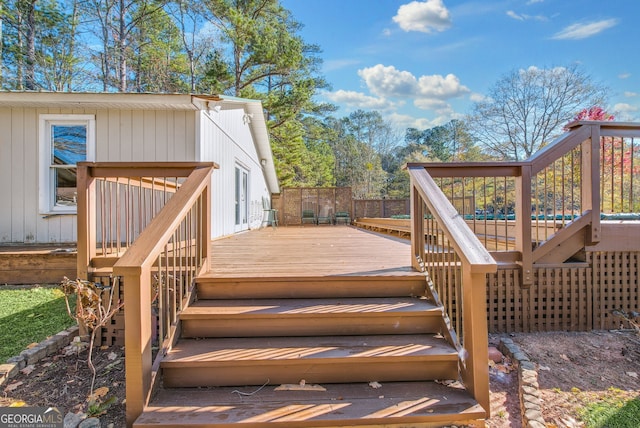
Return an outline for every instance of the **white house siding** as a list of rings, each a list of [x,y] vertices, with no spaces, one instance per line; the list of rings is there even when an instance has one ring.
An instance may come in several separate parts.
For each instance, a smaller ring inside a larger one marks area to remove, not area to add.
[[[187,161],[196,159],[195,138],[196,111],[174,110],[63,109],[53,108],[0,108],[0,216],[0,243],[63,243],[76,241],[76,215],[41,215],[38,206],[39,147],[38,122],[40,114],[93,114],[96,118],[96,161]]]
[[[216,162],[221,167],[212,174],[212,238],[233,234],[235,230],[235,165],[240,165],[249,171],[249,228],[253,229],[261,227],[263,212],[263,197],[270,197],[259,159],[248,124],[243,121],[244,109],[235,109],[208,112],[204,111],[200,112],[199,160]]]

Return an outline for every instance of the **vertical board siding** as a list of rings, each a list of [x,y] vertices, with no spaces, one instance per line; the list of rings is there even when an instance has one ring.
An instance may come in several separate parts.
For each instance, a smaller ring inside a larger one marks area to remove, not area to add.
[[[75,215],[55,215],[45,216],[39,213],[39,174],[43,173],[39,168],[39,118],[41,114],[93,114],[96,118],[96,161],[166,161],[195,160],[195,111],[153,110],[146,111],[118,110],[35,108],[1,108],[0,114],[0,177],[5,186],[0,186],[0,228],[0,243],[68,243],[77,241],[77,224]]]
[[[13,149],[12,142],[13,128],[12,113],[11,109],[3,108],[0,111],[0,177],[2,177],[2,181],[5,185],[0,186],[0,217],[0,242],[12,242],[12,223],[13,189],[10,183],[10,174],[13,174],[12,167],[12,153]]]
[[[260,162],[249,127],[242,119],[245,110],[223,110],[219,112],[201,112],[199,121],[200,147],[200,153],[199,160],[216,162],[220,167],[212,176],[212,238],[233,234],[235,229],[235,166],[239,165],[249,171],[249,229],[261,227],[263,217],[263,198],[271,198],[268,190]]]

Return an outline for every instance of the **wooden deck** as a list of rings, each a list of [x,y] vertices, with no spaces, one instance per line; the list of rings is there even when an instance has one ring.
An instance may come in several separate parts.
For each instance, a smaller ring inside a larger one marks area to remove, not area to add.
[[[362,230],[349,226],[295,226],[263,229],[235,235],[212,242],[212,269],[207,276],[221,278],[231,278],[252,276],[263,277],[375,276],[422,276],[411,267],[409,241]]]

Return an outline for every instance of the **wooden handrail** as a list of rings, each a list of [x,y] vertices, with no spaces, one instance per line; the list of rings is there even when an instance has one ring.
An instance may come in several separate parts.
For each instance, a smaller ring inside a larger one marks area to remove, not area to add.
[[[554,244],[546,245],[545,251],[557,247],[560,240],[571,239],[571,249],[576,246],[575,234],[584,234],[584,245],[593,245],[601,240],[600,216],[605,204],[604,195],[611,205],[610,210],[625,203],[623,208],[637,212],[640,206],[638,192],[632,189],[640,188],[634,175],[640,164],[637,153],[639,145],[631,139],[640,137],[640,123],[581,121],[570,125],[567,132],[524,161],[510,162],[409,163],[406,168],[425,168],[430,176],[439,180],[439,184],[452,201],[458,200],[462,208],[461,214],[471,218],[472,227],[490,221],[503,225],[506,232],[508,219],[517,223],[514,235],[506,237],[514,240],[519,264],[522,269],[521,285],[528,286],[534,282],[533,265],[537,259],[542,263],[559,262],[569,252],[567,248],[544,257],[538,256],[543,253],[538,249],[534,258],[533,251],[553,239]],[[547,222],[559,219],[563,227],[549,236]],[[474,214],[475,208],[483,209],[488,205],[491,209],[492,219]],[[556,236],[557,232],[570,226],[571,233],[565,232]],[[471,202],[478,204],[469,212]],[[493,242],[485,239],[485,244]],[[488,185],[492,193],[486,190]]]
[[[486,273],[497,272],[497,264],[481,243],[423,166],[408,166],[411,183],[411,214],[412,264],[429,274],[429,281],[433,296],[439,304],[446,305],[440,298],[444,290],[439,290],[434,278],[447,276],[447,281],[455,282],[456,272],[461,271],[460,295],[456,295],[456,308],[459,317],[455,320],[448,319],[449,330],[448,336],[459,349],[461,364],[461,377],[467,389],[485,410],[488,418],[490,410],[489,375],[487,363],[488,331],[486,315]],[[424,205],[428,209],[431,219],[437,223],[438,232],[444,235],[442,241],[446,240],[452,247],[456,257],[448,257],[446,248],[439,248],[441,241],[436,235],[435,243],[430,243],[430,251],[441,255],[434,264],[427,260],[425,236]],[[452,308],[445,308],[445,313],[451,314]],[[455,289],[457,284],[448,284]],[[462,343],[458,342],[458,338],[462,338]],[[441,276],[442,271],[448,272]]]
[[[210,217],[210,187],[211,175],[215,165],[210,165],[193,170],[177,191],[113,267],[114,275],[122,278],[124,284],[125,316],[125,323],[127,330],[125,337],[125,369],[127,381],[126,392],[127,403],[126,410],[127,425],[131,427],[149,400],[157,379],[158,363],[164,352],[172,346],[176,336],[177,320],[175,309],[170,328],[160,339],[162,348],[154,364],[152,360],[152,307],[153,295],[152,272],[160,256],[181,226],[182,222],[193,212],[194,207],[199,206],[199,223],[195,240],[199,245],[199,250],[195,253],[197,270],[207,269],[209,261]],[[182,298],[188,301],[191,297],[187,295]],[[175,294],[171,299],[176,300]]]

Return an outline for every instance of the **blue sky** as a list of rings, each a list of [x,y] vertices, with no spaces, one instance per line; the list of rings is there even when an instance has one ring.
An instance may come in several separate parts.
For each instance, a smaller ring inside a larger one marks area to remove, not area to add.
[[[640,120],[640,0],[474,0],[468,1],[434,0],[281,0],[283,4],[304,27],[301,32],[305,42],[320,45],[324,62],[322,73],[333,88],[320,97],[339,106],[338,116],[345,116],[357,109],[380,111],[384,118],[400,128],[413,127],[424,129],[439,125],[469,113],[473,101],[485,96],[492,85],[509,71],[531,67],[548,68],[577,64],[595,81],[603,84],[610,89],[606,110],[615,114],[617,120]]]

